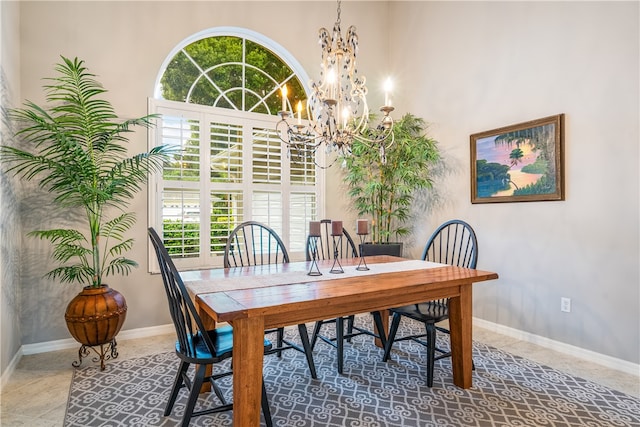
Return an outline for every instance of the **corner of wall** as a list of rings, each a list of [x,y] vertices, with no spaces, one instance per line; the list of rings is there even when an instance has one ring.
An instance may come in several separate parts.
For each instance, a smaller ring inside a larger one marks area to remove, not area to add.
[[[3,383],[9,377],[21,355],[21,338],[19,316],[19,276],[19,264],[14,257],[19,253],[22,232],[14,187],[6,175],[0,173],[0,228],[0,373]],[[0,2],[0,110],[1,114],[0,131],[0,143],[6,144],[11,142],[11,125],[7,117],[8,107],[16,104],[19,98],[20,78],[19,80],[20,60],[19,49],[20,45],[19,30],[20,2]]]

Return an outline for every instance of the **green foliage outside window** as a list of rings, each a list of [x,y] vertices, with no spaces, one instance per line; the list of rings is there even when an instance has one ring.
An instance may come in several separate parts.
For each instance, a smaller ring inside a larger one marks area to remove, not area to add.
[[[200,237],[200,224],[196,222],[192,223],[184,223],[180,221],[170,220],[163,220],[164,243],[170,255],[183,257],[196,256],[199,254]],[[216,218],[212,215],[211,232],[211,252],[216,253],[223,253],[224,249],[229,233],[229,225],[226,221],[226,218]]]
[[[193,42],[176,55],[168,65],[161,79],[163,98],[176,101],[275,115],[281,108],[280,86],[286,82],[289,100],[294,107],[299,100],[305,102],[306,95],[301,83],[289,67],[277,55],[257,43],[237,37],[228,36],[206,38]]]

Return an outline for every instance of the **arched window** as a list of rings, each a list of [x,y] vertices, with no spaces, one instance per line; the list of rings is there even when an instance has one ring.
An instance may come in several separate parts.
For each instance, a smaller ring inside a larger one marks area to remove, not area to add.
[[[277,112],[282,109],[281,87],[286,83],[288,91],[288,110],[292,111],[291,104],[306,100],[306,91],[302,81],[309,81],[300,65],[281,47],[256,33],[236,28],[218,28],[194,35],[177,46],[164,63],[156,83],[155,97],[149,101],[150,112],[158,115],[158,125],[150,131],[152,145],[171,144],[181,148],[150,187],[150,224],[162,231],[165,244],[178,265],[184,268],[220,265],[228,233],[240,222],[254,220],[266,223],[277,231],[293,256],[303,253],[308,222],[319,217],[318,206],[322,170],[316,167],[312,160],[288,156],[288,151],[276,134],[275,125],[279,118]]]

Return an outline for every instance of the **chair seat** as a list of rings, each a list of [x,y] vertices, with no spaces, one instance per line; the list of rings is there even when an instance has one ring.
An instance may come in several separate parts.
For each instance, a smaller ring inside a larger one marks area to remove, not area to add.
[[[191,363],[198,363],[203,364],[216,363],[231,356],[233,347],[233,328],[229,325],[225,325],[206,332],[215,346],[215,354],[211,354],[211,352],[208,348],[200,332],[188,338],[189,342],[195,349],[195,353],[194,357],[188,358]],[[265,338],[264,341],[265,352],[272,348],[271,342]],[[176,341],[176,352],[182,356],[185,352],[181,351],[180,345],[179,341]]]
[[[430,301],[421,303],[392,308],[390,312],[400,314],[420,322],[437,323],[447,319],[449,315],[448,312],[448,307],[445,301]]]

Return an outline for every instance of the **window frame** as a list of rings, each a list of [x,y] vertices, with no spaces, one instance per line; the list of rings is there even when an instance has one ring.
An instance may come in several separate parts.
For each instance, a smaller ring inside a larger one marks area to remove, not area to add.
[[[310,78],[302,66],[283,46],[259,33],[245,28],[225,26],[211,28],[192,34],[176,45],[166,57],[161,66],[157,75],[154,88],[154,97],[148,99],[148,110],[150,114],[156,113],[159,107],[173,109],[187,113],[207,114],[219,112],[221,116],[231,116],[238,115],[250,120],[264,121],[269,123],[270,129],[274,129],[280,116],[205,106],[162,99],[161,82],[163,74],[175,56],[189,45],[200,40],[213,37],[236,37],[248,40],[260,45],[277,55],[290,69],[300,82],[308,98],[310,91]],[[324,152],[319,151],[316,156],[315,186],[303,186],[287,185],[288,190],[282,189],[289,195],[314,188],[316,202],[315,209],[317,220],[325,217],[326,178],[325,167],[326,160]],[[158,174],[150,175],[148,191],[148,224],[163,232],[162,214],[162,189],[163,177]],[[217,267],[221,266],[222,259],[213,261],[208,250],[203,252],[203,240],[210,242],[211,220],[204,222],[205,209],[200,209],[201,236],[206,236],[206,239],[200,238],[201,255],[196,259],[205,259],[210,261],[196,263],[190,262],[185,258],[174,258],[176,265],[182,269]],[[305,260],[305,250],[297,251],[290,250],[288,226],[291,206],[283,201],[282,215],[283,232],[279,233],[287,245],[291,260]],[[149,129],[148,148],[162,143],[160,131],[154,126]],[[289,162],[287,156],[287,145],[281,142],[283,175],[289,172]],[[243,158],[243,174],[251,178],[251,157],[245,151]],[[154,252],[149,246],[148,255],[150,272],[159,272]],[[252,195],[252,191],[262,189],[263,185],[249,183],[251,191],[243,195],[245,200]],[[249,220],[252,214],[250,204],[243,205],[244,221]],[[201,200],[200,206],[210,206],[209,200]],[[200,187],[206,180],[200,179]],[[209,179],[208,189],[212,187]],[[207,131],[200,128],[201,133]],[[267,191],[273,188],[265,187]],[[201,187],[200,194],[204,194]]]

